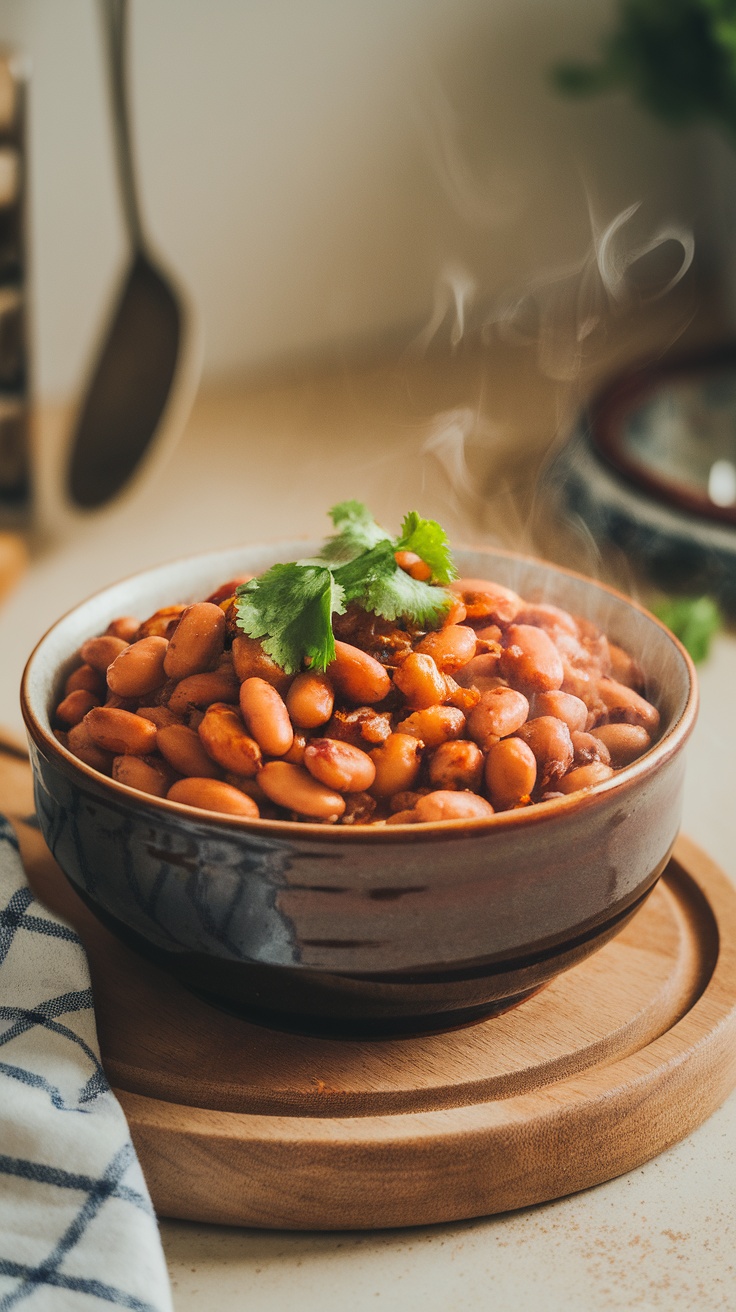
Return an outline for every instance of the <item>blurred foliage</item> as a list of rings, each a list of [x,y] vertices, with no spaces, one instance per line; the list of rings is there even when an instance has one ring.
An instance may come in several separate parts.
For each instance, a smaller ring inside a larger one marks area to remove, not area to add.
[[[593,64],[567,62],[554,69],[554,81],[560,90],[580,96],[623,87],[630,89],[640,104],[677,127],[703,118],[717,122],[736,139],[736,0],[618,0],[618,27],[602,40],[600,62]]]
[[[667,598],[652,606],[653,613],[678,637],[696,664],[704,661],[708,655],[713,637],[723,627],[723,618],[718,606],[711,597],[702,596],[697,598]]]

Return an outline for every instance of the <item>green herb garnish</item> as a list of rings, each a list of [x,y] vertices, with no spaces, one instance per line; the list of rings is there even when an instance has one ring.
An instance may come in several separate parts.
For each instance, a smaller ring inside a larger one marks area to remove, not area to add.
[[[445,584],[457,577],[457,571],[451,557],[448,540],[444,531],[436,521],[423,519],[414,511],[408,513],[403,522],[401,537],[395,544],[395,550],[413,551],[431,568],[433,578],[439,583]]]
[[[655,614],[680,639],[695,663],[700,663],[708,656],[712,639],[722,626],[723,620],[721,613],[715,601],[706,595],[696,598],[668,598],[652,607]]]
[[[298,671],[306,659],[312,669],[325,670],[335,655],[332,615],[343,613],[350,602],[391,622],[403,618],[414,624],[437,625],[451,603],[452,598],[443,586],[457,576],[446,534],[439,524],[411,512],[405,518],[400,536],[394,541],[375,521],[366,507],[357,501],[345,501],[329,512],[336,530],[326,541],[317,558],[273,566],[266,574],[237,588],[237,625],[250,637],[260,639],[264,649],[288,674]],[[415,580],[395,563],[396,551],[413,551],[432,569],[432,582]]]
[[[326,540],[318,558],[336,565],[348,563],[383,540],[390,541],[389,535],[376,523],[367,507],[362,503],[352,499],[335,505],[329,512],[337,532]]]
[[[248,636],[261,639],[264,650],[289,674],[300,669],[303,658],[309,658],[314,669],[323,670],[336,657],[331,618],[333,613],[343,613],[345,609],[344,593],[328,567],[311,564],[275,564],[266,574],[237,588],[237,624]]]

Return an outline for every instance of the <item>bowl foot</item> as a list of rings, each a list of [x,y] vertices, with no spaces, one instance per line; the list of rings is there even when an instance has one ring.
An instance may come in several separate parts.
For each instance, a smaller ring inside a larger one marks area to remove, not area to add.
[[[546,981],[510,997],[441,1013],[433,1013],[426,1016],[364,1018],[338,1018],[311,1016],[275,1011],[251,1001],[241,1006],[204,990],[186,985],[187,990],[206,1003],[225,1013],[273,1030],[317,1038],[356,1039],[385,1039],[447,1033],[498,1017],[519,1006],[546,987]]]

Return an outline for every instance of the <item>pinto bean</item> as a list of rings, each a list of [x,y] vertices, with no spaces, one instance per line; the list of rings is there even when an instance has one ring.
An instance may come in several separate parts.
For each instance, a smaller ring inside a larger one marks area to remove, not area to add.
[[[250,797],[226,782],[205,777],[201,778],[190,777],[178,781],[172,785],[167,794],[168,800],[176,802],[201,809],[257,819],[260,813],[257,803]]]
[[[447,790],[438,790],[425,795],[418,800],[414,811],[421,822],[437,822],[453,820],[465,820],[486,819],[494,814],[493,805],[473,792],[459,792]]]
[[[455,677],[456,681],[461,687],[468,688],[474,687],[483,692],[499,685],[500,680],[499,661],[499,652],[484,652],[472,658],[462,669],[456,671]]]
[[[412,713],[398,724],[397,733],[405,735],[409,735],[419,740],[430,748],[436,748],[450,740],[459,738],[465,730],[466,720],[462,710],[447,706],[435,705]]]
[[[560,780],[557,786],[558,791],[566,795],[584,788],[588,788],[605,781],[613,775],[613,769],[602,762],[594,762],[572,770]]]
[[[90,767],[99,771],[104,774],[109,775],[111,771],[113,757],[111,753],[100,748],[91,738],[86,723],[83,721],[70,728],[67,737],[67,747],[72,753]]]
[[[478,704],[468,715],[467,723],[469,736],[485,750],[496,740],[517,732],[526,721],[529,711],[529,702],[523,694],[510,687],[497,687],[482,693]]]
[[[199,737],[208,755],[227,770],[248,777],[255,776],[261,764],[262,759],[260,746],[246,731],[239,712],[231,705],[224,703],[213,703],[206,711],[198,730]]]
[[[423,709],[443,702],[449,690],[447,682],[431,656],[413,652],[404,661],[394,674],[394,683],[404,695],[409,705],[418,709]]]
[[[140,626],[140,622],[137,617],[125,615],[117,618],[111,621],[106,630],[106,634],[120,638],[129,643],[135,640]]]
[[[219,606],[209,602],[198,602],[189,606],[182,612],[165,656],[164,666],[167,676],[179,680],[194,674],[207,671],[217,660],[224,648],[226,625],[224,613]]]
[[[527,721],[518,731],[518,737],[530,746],[537,763],[539,788],[544,789],[564,775],[572,766],[574,751],[570,732],[565,722],[553,716],[541,716]]]
[[[128,755],[121,755],[114,758],[112,764],[112,778],[122,784],[154,796],[165,797],[173,782],[173,774],[160,759],[150,756],[145,757]]]
[[[432,576],[432,570],[417,553],[409,551],[396,551],[394,557],[397,565],[415,579],[421,581],[429,581]]]
[[[243,682],[250,677],[259,677],[272,685],[282,694],[287,691],[292,681],[293,676],[289,675],[264,651],[261,641],[241,634],[235,637],[232,644],[232,656],[235,673],[239,681]]]
[[[404,824],[413,824],[421,822],[416,810],[407,808],[395,812],[388,816],[385,822],[386,826],[392,826]]]
[[[558,690],[538,694],[534,697],[532,710],[535,717],[550,715],[562,720],[566,723],[571,732],[584,731],[588,720],[588,709],[584,701],[575,695]]]
[[[220,778],[221,770],[209,755],[197,731],[181,723],[172,723],[158,728],[156,739],[158,749],[162,756],[177,773],[187,776]]]
[[[461,624],[467,619],[467,610],[463,602],[459,597],[455,597],[451,602],[443,617],[443,625],[447,626],[450,625]]]
[[[476,743],[465,740],[457,740],[441,743],[432,754],[429,765],[429,780],[436,790],[467,790],[478,792],[482,782],[484,760],[483,754]]]
[[[608,645],[610,658],[611,676],[615,681],[628,687],[639,693],[643,693],[644,685],[644,677],[641,668],[636,660],[627,652],[619,646],[609,640]]]
[[[647,751],[651,744],[651,737],[642,726],[621,722],[601,725],[592,731],[592,736],[604,744],[610,755],[610,763],[617,769],[627,765]]]
[[[182,720],[165,705],[137,707],[135,713],[149,720],[156,725],[157,730],[172,724],[181,724]]]
[[[66,726],[73,726],[81,722],[93,707],[99,707],[101,703],[100,697],[84,689],[79,689],[69,693],[57,706],[55,714],[57,719]]]
[[[579,767],[598,761],[607,765],[611,764],[610,752],[604,742],[591,733],[575,731],[571,733],[574,753],[573,760],[573,767]]]
[[[256,778],[250,778],[231,772],[225,772],[224,781],[250,797],[257,803],[262,815],[264,807],[271,809],[272,805],[266,797],[259,785]]]
[[[306,736],[303,732],[297,730],[294,732],[292,744],[289,750],[283,755],[282,759],[293,764],[302,764],[308,740]]]
[[[564,670],[561,658],[552,640],[544,630],[531,625],[513,624],[508,629],[505,636],[506,645],[501,652],[499,660],[501,673],[518,689],[528,695],[535,693],[559,689],[564,680]]]
[[[185,715],[194,707],[201,709],[217,702],[225,702],[233,705],[238,702],[239,686],[237,680],[232,672],[225,669],[188,676],[175,686],[168,699],[169,709],[176,714]]]
[[[578,668],[563,656],[563,667],[564,675],[561,690],[575,696],[584,702],[588,708],[589,712],[597,712],[603,709],[603,704],[598,693],[598,686],[599,676],[597,672]]]
[[[296,675],[290,687],[286,697],[286,704],[293,726],[303,729],[312,729],[327,723],[332,716],[334,705],[334,691],[330,682],[326,675],[316,672],[307,672]]]
[[[205,599],[208,602],[220,606],[222,602],[230,600],[236,593],[238,587],[247,582],[254,576],[250,574],[241,574],[227,581],[221,585]]]
[[[447,625],[437,632],[428,633],[414,649],[419,653],[431,656],[442,673],[454,674],[463,667],[476,655],[476,634],[469,626],[457,625]]]
[[[367,791],[375,781],[376,767],[370,756],[359,748],[336,739],[316,738],[307,745],[304,754],[304,765],[314,777],[329,788],[342,792],[352,792]]]
[[[137,710],[137,698],[123,697],[109,690],[103,704],[107,707],[126,710],[133,712]]]
[[[108,667],[129,644],[122,639],[111,635],[101,635],[87,640],[81,647],[80,654],[83,662],[91,666],[99,672],[106,673]]]
[[[286,706],[279,692],[269,683],[259,677],[251,677],[241,685],[239,699],[241,712],[247,729],[265,753],[271,756],[283,756],[291,748],[293,741],[293,729]]]
[[[106,706],[92,708],[83,720],[93,742],[98,746],[115,755],[129,754],[142,756],[150,754],[155,748],[157,730],[151,722],[127,710]]]
[[[81,664],[69,675],[65,683],[64,690],[66,694],[81,690],[93,693],[100,698],[104,697],[105,689],[105,680],[103,674],[88,664]]]
[[[485,783],[495,809],[506,810],[528,802],[536,784],[537,772],[537,762],[531,747],[518,737],[510,737],[500,741],[490,747],[485,761]]]
[[[329,665],[326,673],[335,690],[349,701],[357,705],[372,705],[382,700],[388,693],[391,687],[391,681],[387,672],[377,660],[361,649],[341,641],[335,641],[336,657]]]
[[[466,607],[468,620],[484,620],[504,625],[512,623],[522,605],[522,600],[517,593],[501,584],[488,580],[472,578],[459,578],[451,583],[450,587],[462,600]]]
[[[411,810],[412,811],[420,797],[433,790],[425,787],[419,790],[407,790],[394,794],[389,800],[389,807],[392,812]]]
[[[496,624],[489,624],[475,629],[477,644],[479,650],[479,654],[487,648],[500,650],[502,643],[503,633],[500,627]]]
[[[536,603],[523,606],[514,619],[517,624],[530,625],[542,628],[552,635],[559,633],[566,633],[577,639],[579,635],[579,627],[575,618],[567,611],[554,605],[546,603]]]
[[[607,710],[609,721],[640,725],[652,736],[656,733],[659,727],[660,718],[658,710],[634,690],[606,677],[599,679],[597,691],[600,698]]]
[[[377,797],[389,797],[398,792],[404,791],[412,788],[420,771],[422,745],[418,739],[408,734],[398,732],[390,735],[384,744],[371,752],[371,757],[376,770],[375,780],[370,791]]]
[[[321,783],[302,767],[281,761],[273,761],[266,764],[259,773],[259,783],[264,793],[276,804],[311,818],[333,822],[345,812],[345,799],[338,793]]]
[[[126,647],[115,659],[107,669],[107,684],[111,691],[120,696],[138,698],[152,692],[165,682],[166,676],[164,672],[169,643],[164,637],[151,636],[137,641]]]
[[[165,607],[158,610],[146,620],[142,622],[136,636],[139,639],[151,636],[156,636],[169,638],[186,606],[182,603]]]

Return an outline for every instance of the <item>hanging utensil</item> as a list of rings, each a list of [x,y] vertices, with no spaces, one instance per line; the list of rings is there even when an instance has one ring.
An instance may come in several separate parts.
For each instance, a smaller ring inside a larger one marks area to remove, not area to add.
[[[100,0],[111,103],[119,190],[131,256],[79,413],[73,437],[67,484],[68,495],[73,504],[86,510],[102,506],[121,491],[161,444],[162,431],[175,410],[180,423],[193,397],[198,370],[193,363],[190,314],[185,311],[182,294],[169,274],[153,258],[142,226],[131,145],[126,82],[127,0]]]

